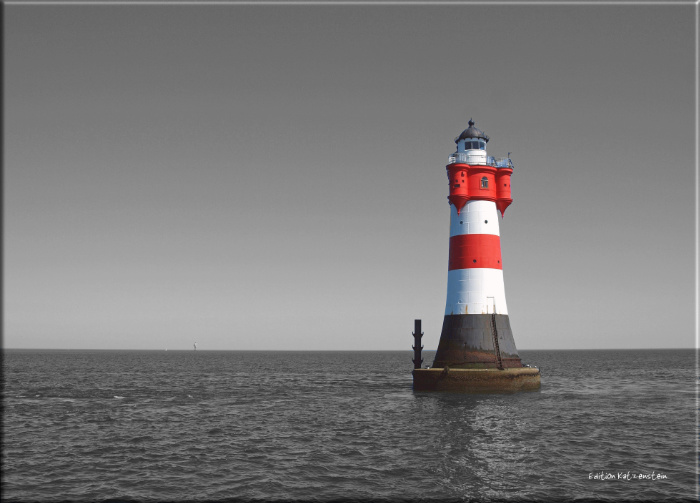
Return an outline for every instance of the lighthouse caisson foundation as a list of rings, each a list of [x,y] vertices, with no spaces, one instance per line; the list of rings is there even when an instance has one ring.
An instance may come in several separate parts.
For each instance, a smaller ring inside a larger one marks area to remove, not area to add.
[[[450,157],[446,167],[450,190],[448,198],[450,206],[450,235],[447,296],[445,315],[440,339],[432,368],[415,368],[413,372],[413,385],[415,391],[467,391],[482,392],[531,390],[540,388],[540,369],[523,366],[514,341],[505,298],[498,214],[502,217],[506,209],[512,202],[510,184],[513,167],[510,158],[497,159],[487,155],[486,146],[489,139],[470,119],[469,126],[455,140],[458,149]]]

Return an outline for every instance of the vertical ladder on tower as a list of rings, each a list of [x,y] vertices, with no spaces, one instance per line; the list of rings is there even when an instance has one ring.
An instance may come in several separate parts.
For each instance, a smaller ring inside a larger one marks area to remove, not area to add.
[[[498,339],[498,335],[496,325],[496,316],[495,311],[491,316],[491,325],[492,333],[494,341],[494,345],[496,354],[498,369],[503,371],[503,366],[500,349]]]

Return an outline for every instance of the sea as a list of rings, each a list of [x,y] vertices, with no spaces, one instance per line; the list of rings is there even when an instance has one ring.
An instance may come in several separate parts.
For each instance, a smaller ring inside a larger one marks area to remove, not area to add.
[[[524,362],[541,368],[541,390],[490,395],[412,391],[412,351],[354,352],[39,350],[3,350],[2,500],[7,502],[102,501],[174,502],[185,501],[387,501],[453,502],[528,501],[698,501],[696,350],[599,350],[519,351]],[[425,365],[431,364],[435,352],[424,352]]]

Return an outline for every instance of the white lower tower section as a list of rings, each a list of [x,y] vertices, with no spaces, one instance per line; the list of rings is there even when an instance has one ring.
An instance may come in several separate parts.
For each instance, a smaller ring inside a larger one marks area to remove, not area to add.
[[[470,314],[508,314],[505,295],[503,273],[502,269],[484,268],[449,269],[448,276],[447,297],[445,315]],[[495,202],[482,200],[469,200],[458,215],[455,206],[451,204],[450,237],[465,234],[488,234],[500,236],[499,231],[498,212]]]

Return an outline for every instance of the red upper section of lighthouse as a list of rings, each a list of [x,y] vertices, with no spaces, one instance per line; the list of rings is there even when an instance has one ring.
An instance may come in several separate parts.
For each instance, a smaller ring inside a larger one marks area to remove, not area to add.
[[[514,169],[507,167],[500,168],[489,165],[470,165],[456,162],[446,166],[450,188],[450,194],[448,198],[451,204],[455,205],[459,214],[468,200],[486,200],[495,202],[503,217],[505,210],[512,202],[510,186],[510,178]]]

